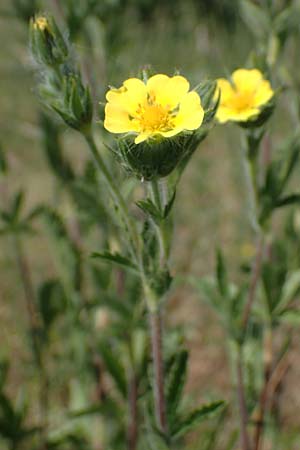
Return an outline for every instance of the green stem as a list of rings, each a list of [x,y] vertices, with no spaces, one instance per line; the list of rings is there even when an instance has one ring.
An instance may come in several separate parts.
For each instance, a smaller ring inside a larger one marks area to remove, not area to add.
[[[252,268],[248,293],[247,299],[242,318],[241,326],[244,340],[247,329],[256,293],[258,283],[261,275],[261,271],[264,252],[264,233],[259,221],[259,195],[257,175],[257,152],[254,156],[248,148],[243,161],[245,169],[245,176],[247,185],[251,224],[257,236],[257,243],[255,260]],[[246,403],[246,399],[243,369],[243,342],[239,348],[237,366],[237,389],[241,427],[241,441],[243,450],[250,450],[251,446],[247,428],[248,422],[248,413]]]
[[[248,414],[246,402],[245,389],[244,384],[243,361],[243,351],[242,346],[239,346],[237,358],[237,393],[239,409],[241,430],[240,435],[241,440],[242,450],[250,450],[250,441],[248,432],[247,428],[248,420]]]
[[[259,405],[258,414],[256,420],[254,435],[254,450],[258,450],[263,446],[264,428],[265,416],[267,411],[268,395],[268,388],[272,370],[273,354],[273,336],[272,327],[270,323],[265,330],[264,341],[264,381],[259,400]]]
[[[168,229],[167,225],[166,220],[162,220],[161,224],[155,224],[160,250],[160,265],[162,268],[166,266],[168,260],[169,254],[169,248]],[[165,189],[164,180],[154,180],[149,183],[149,188],[152,200],[162,215],[166,204],[166,196]]]
[[[257,183],[257,177],[256,162],[257,162],[256,158],[250,158],[246,155],[243,159],[247,189],[248,193],[248,198],[250,214],[250,221],[253,228],[256,233],[260,233],[261,229],[258,216],[259,212],[259,197]]]
[[[132,255],[137,262],[139,261],[140,247],[140,243],[139,238],[134,222],[130,216],[128,208],[124,199],[116,183],[108,169],[100,154],[98,150],[94,139],[92,135],[91,131],[86,131],[84,135],[92,154],[95,161],[107,184],[112,198],[115,203],[120,211],[128,234],[130,243],[130,247]]]

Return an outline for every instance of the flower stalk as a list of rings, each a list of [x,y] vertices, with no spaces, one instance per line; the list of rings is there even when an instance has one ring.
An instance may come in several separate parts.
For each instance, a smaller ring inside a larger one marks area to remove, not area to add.
[[[155,407],[156,419],[158,427],[162,433],[167,434],[167,429],[166,408],[164,386],[164,377],[163,354],[162,337],[163,333],[161,312],[158,308],[157,310],[149,313],[149,318],[151,334],[151,343],[153,363],[154,381],[154,393]]]
[[[90,127],[87,131],[83,132],[83,136],[84,136],[91,152],[94,160],[97,166],[104,178],[108,186],[111,195],[116,205],[121,212],[129,239],[129,242],[132,255],[137,262],[139,262],[139,254],[140,246],[138,234],[134,223],[130,216],[130,214],[126,203],[120,191],[108,169],[99,152],[94,139]]]
[[[243,347],[247,331],[252,309],[255,299],[257,287],[260,279],[265,245],[265,237],[263,228],[260,223],[259,218],[259,196],[257,180],[258,152],[258,141],[254,149],[250,146],[251,138],[248,142],[248,147],[245,152],[244,161],[245,168],[250,212],[250,222],[257,236],[256,252],[251,271],[247,298],[242,317],[241,325],[242,341],[239,347],[237,366],[237,390],[241,424],[241,440],[243,450],[251,450],[249,434],[247,429],[248,421],[248,416],[244,383],[243,364]]]
[[[138,403],[137,405],[138,399],[138,381],[136,375],[133,370],[129,377],[128,388],[128,393],[129,415],[129,420],[127,440],[128,440],[128,450],[135,450],[137,446],[138,438]]]

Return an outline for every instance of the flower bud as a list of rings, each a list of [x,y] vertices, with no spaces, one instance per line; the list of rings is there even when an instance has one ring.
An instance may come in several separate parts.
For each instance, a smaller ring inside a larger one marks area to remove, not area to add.
[[[47,66],[54,67],[65,62],[69,54],[68,46],[54,20],[51,16],[39,15],[30,20],[30,48],[34,58],[39,63]]]
[[[58,96],[50,105],[61,117],[67,125],[74,129],[82,131],[89,127],[91,124],[93,112],[93,106],[89,88],[88,86],[84,86],[79,73],[70,73],[64,76],[63,82],[61,96]]]

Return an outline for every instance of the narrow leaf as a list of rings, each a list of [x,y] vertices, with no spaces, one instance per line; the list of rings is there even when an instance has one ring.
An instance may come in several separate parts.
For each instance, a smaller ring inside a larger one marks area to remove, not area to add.
[[[163,218],[166,219],[171,211],[172,208],[176,197],[176,189],[175,189],[172,196],[166,206],[165,206],[163,214]]]
[[[167,405],[168,415],[172,418],[175,414],[182,395],[183,390],[186,377],[187,369],[188,353],[186,350],[182,350],[177,356],[171,368],[171,372],[169,376],[169,382],[167,388]]]
[[[136,271],[138,270],[136,265],[129,259],[125,257],[118,253],[114,253],[114,254],[107,251],[106,251],[102,253],[95,252],[90,256],[94,258],[99,258],[103,260],[105,262],[113,263],[124,268]]]
[[[145,199],[147,200],[143,200],[139,201],[136,203],[139,208],[145,213],[151,217],[156,223],[158,223],[163,219],[163,215],[162,217],[161,213],[151,199]]]
[[[210,418],[222,409],[225,403],[222,401],[217,401],[212,403],[205,405],[200,408],[195,410],[182,419],[179,423],[177,423],[176,427],[173,431],[172,436],[175,440],[185,435],[189,431],[193,429],[205,420]]]
[[[101,341],[99,345],[102,358],[107,369],[114,381],[116,386],[123,397],[126,398],[127,392],[127,387],[126,380],[125,371],[123,367],[120,362],[120,358],[116,355],[114,355],[111,346],[108,345],[107,342]]]

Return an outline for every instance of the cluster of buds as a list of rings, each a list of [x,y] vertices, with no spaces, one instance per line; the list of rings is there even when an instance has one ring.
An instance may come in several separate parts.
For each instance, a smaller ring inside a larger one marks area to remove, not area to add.
[[[93,113],[93,106],[90,94],[89,88],[84,85],[80,72],[75,66],[71,54],[70,45],[57,26],[53,17],[44,15],[39,15],[31,19],[30,28],[30,47],[33,57],[36,62],[43,70],[43,79],[39,90],[42,100],[62,118],[69,127],[82,131],[90,127]]]

